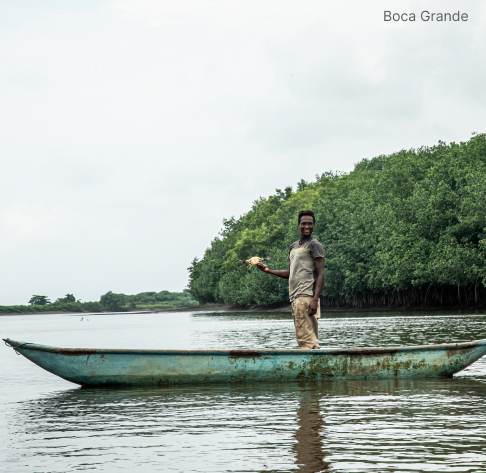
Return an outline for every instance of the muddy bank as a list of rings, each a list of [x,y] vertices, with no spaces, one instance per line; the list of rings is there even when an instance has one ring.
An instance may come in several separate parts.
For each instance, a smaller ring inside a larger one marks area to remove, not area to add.
[[[448,312],[452,311],[457,312],[483,311],[486,312],[485,306],[476,304],[477,305],[459,305],[447,307],[413,306],[391,307],[385,307],[381,306],[377,307],[357,308],[350,307],[330,308],[321,308],[321,314],[344,313],[358,313],[381,312],[395,312],[399,313],[406,312]],[[291,313],[291,304],[276,307],[255,306],[247,308],[236,307],[227,305],[205,305],[186,308],[172,309],[152,309],[146,311],[148,312],[220,312],[249,313],[256,312],[260,313],[285,312]]]
[[[86,312],[82,312],[54,311],[37,311],[35,312],[11,312],[1,313],[0,311],[0,316],[8,316],[27,315],[35,315],[56,314],[83,314]]]
[[[154,308],[146,311],[155,312],[231,312],[244,313],[257,312],[261,313],[274,312],[291,312],[291,308],[290,304],[284,306],[274,307],[263,307],[257,306],[244,308],[227,305],[221,305],[215,304],[213,305],[205,305],[182,308]]]
[[[243,308],[226,305],[216,305],[205,305],[182,308],[163,308],[137,309],[126,311],[78,312],[56,311],[30,312],[6,313],[0,313],[0,316],[35,315],[54,314],[65,314],[82,316],[88,314],[135,314],[176,312],[218,312],[241,313],[291,313],[291,305],[289,304],[277,307],[257,306]],[[476,313],[486,312],[486,308],[482,305],[458,305],[450,307],[434,307],[424,306],[402,307],[382,307],[354,308],[350,307],[330,308],[321,308],[321,313],[324,314],[386,312],[395,312],[399,313],[414,312],[470,312],[472,311]]]

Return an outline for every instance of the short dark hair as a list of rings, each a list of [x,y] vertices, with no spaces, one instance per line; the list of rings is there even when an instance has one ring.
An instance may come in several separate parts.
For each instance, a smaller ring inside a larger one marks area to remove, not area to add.
[[[314,212],[311,210],[300,210],[298,216],[298,224],[300,224],[301,218],[304,216],[311,216],[313,219],[315,225],[315,221],[316,223]]]

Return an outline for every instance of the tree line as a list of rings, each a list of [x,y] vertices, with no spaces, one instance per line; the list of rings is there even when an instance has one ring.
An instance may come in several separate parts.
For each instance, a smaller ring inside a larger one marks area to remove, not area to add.
[[[312,209],[316,215],[315,237],[323,244],[325,251],[325,282],[321,303],[326,307],[393,307],[473,305],[486,303],[486,134],[474,134],[469,141],[449,144],[440,141],[436,146],[405,150],[360,161],[349,174],[326,172],[317,176],[314,182],[300,181],[294,191],[291,187],[276,190],[274,195],[254,201],[250,210],[239,218],[224,219],[222,231],[211,243],[201,259],[195,258],[189,269],[189,290],[198,303],[222,303],[240,306],[262,305],[273,306],[288,303],[287,281],[270,277],[254,268],[249,271],[236,261],[254,256],[273,257],[268,266],[274,269],[286,269],[289,244],[299,238],[296,219],[299,209]]]
[[[198,304],[193,298],[188,289],[186,289],[182,292],[171,292],[167,291],[153,292],[145,292],[133,295],[128,295],[120,293],[114,293],[110,291],[100,297],[100,301],[82,302],[76,298],[73,294],[67,294],[63,297],[52,302],[46,295],[33,295],[30,299],[28,305],[4,306],[0,306],[0,313],[36,312],[55,311],[84,312],[119,311],[123,311],[141,308],[152,308],[156,307],[171,308],[181,308],[194,306]]]

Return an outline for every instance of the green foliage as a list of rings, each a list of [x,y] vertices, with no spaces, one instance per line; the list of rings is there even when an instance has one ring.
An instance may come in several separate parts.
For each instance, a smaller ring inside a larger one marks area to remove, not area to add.
[[[126,295],[128,307],[132,309],[138,307],[142,308],[149,307],[156,307],[179,308],[194,306],[198,304],[191,295],[188,289],[186,289],[182,292],[171,292],[167,291],[155,292],[145,292],[134,295]]]
[[[45,312],[55,311],[70,312],[101,312],[101,305],[97,302],[87,302],[83,303],[79,302],[56,302],[44,305],[32,305],[0,306],[0,313],[4,313]]]
[[[56,303],[72,303],[76,302],[76,298],[72,295],[74,294],[66,294],[64,298],[58,298],[56,301]]]
[[[27,306],[20,305],[16,306],[0,306],[0,313],[44,312],[49,311],[82,312],[100,312],[104,310],[115,311],[124,311],[139,308],[153,308],[157,307],[170,308],[178,308],[191,307],[199,304],[194,299],[187,288],[182,292],[171,292],[167,291],[155,292],[146,292],[134,295],[116,294],[111,291],[101,296],[100,302],[83,302],[77,301],[73,294],[68,294],[63,298],[58,298],[54,303],[50,303],[48,299],[44,296],[33,296],[32,301],[38,301],[34,298],[43,298],[48,302],[44,305],[34,304]]]
[[[29,304],[32,305],[37,305],[42,306],[46,305],[50,303],[50,301],[46,296],[38,295],[33,295],[29,301]]]
[[[124,307],[127,301],[127,297],[123,294],[119,294],[108,291],[107,293],[101,296],[100,301],[101,306],[105,310],[114,311],[118,311]]]
[[[238,305],[273,305],[289,301],[286,282],[260,272],[254,268],[249,272],[235,261],[256,256],[271,256],[270,268],[285,270],[288,245],[299,237],[296,222],[298,210],[308,208],[315,210],[317,222],[314,236],[325,246],[326,263],[324,295],[330,298],[382,293],[428,287],[462,287],[486,283],[486,164],[486,136],[478,133],[467,142],[447,145],[441,142],[436,146],[401,151],[394,154],[361,161],[349,175],[323,173],[313,182],[300,181],[295,192],[290,188],[254,202],[250,211],[238,219],[232,218],[223,222],[224,227],[219,237],[214,239],[201,260],[194,259],[190,268],[189,289],[196,300],[202,303],[221,302]]]
[[[98,302],[88,302],[80,303],[78,302],[85,312],[100,312],[102,311],[102,307],[100,303]]]

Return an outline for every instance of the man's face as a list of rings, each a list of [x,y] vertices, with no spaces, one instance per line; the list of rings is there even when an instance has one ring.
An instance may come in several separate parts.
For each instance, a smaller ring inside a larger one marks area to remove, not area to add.
[[[315,227],[313,217],[311,216],[302,216],[299,224],[298,227],[302,236],[310,236],[312,233]]]

